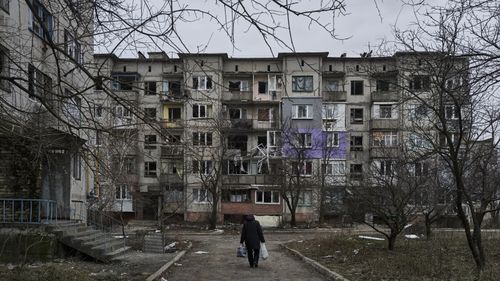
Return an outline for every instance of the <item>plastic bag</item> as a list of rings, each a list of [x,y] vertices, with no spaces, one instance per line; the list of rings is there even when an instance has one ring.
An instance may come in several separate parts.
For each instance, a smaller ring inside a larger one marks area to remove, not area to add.
[[[264,260],[266,260],[269,256],[268,250],[267,249],[265,243],[261,243],[260,253],[260,257]]]
[[[247,253],[246,247],[242,245],[240,245],[237,249],[237,257],[246,257]]]

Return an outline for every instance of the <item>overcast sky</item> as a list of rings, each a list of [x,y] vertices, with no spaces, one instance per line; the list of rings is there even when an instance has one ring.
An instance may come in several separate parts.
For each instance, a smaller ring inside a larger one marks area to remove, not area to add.
[[[292,18],[292,33],[296,52],[329,52],[331,56],[339,56],[344,52],[349,56],[359,56],[360,53],[372,50],[377,54],[377,46],[383,40],[392,40],[392,30],[395,25],[401,28],[408,26],[414,19],[412,7],[403,5],[401,0],[346,0],[346,15],[335,17],[336,36],[345,40],[334,39],[325,31],[315,26],[309,26],[309,21]],[[139,50],[144,52],[151,51],[159,51],[160,47],[171,57],[178,52],[209,52],[226,53],[230,56],[237,57],[270,57],[280,52],[288,52],[290,49],[271,42],[273,52],[267,47],[262,38],[255,29],[248,29],[248,24],[242,21],[239,22],[234,31],[235,37],[235,49],[226,34],[217,29],[215,22],[205,18],[191,22],[177,22],[176,29],[186,48],[180,48],[176,49],[162,44],[155,48],[153,44]],[[224,20],[224,9],[220,4],[216,5],[216,0],[185,0],[178,2],[186,4],[188,8],[199,9],[209,11],[220,19]],[[313,8],[322,0],[295,0],[302,5]],[[136,45],[118,56],[136,56]],[[277,33],[284,40],[289,42],[289,36],[287,30],[282,30]],[[325,14],[321,21],[329,24],[333,22],[331,14]],[[165,3],[163,0],[150,0],[159,7]],[[276,18],[285,25],[286,17]],[[142,0],[130,0],[140,4]],[[244,0],[244,4],[250,0]],[[263,4],[268,0],[262,0]],[[100,52],[105,51],[98,48]]]

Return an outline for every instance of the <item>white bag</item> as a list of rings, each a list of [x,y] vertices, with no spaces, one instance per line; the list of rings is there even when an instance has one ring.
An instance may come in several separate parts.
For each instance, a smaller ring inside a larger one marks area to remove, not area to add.
[[[265,243],[261,243],[260,252],[260,257],[264,260],[266,260],[269,256],[268,250],[267,249]]]

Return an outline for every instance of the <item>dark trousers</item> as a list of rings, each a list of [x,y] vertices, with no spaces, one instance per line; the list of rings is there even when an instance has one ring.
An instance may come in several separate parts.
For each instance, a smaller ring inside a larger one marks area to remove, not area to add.
[[[259,248],[255,249],[247,248],[247,255],[250,266],[252,266],[256,264],[258,264],[260,250]]]

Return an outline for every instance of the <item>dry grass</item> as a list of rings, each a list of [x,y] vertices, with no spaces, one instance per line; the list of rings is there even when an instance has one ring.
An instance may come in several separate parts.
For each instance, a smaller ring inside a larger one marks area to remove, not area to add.
[[[379,241],[360,239],[356,236],[347,236],[337,235],[300,242],[291,242],[288,246],[319,262],[327,267],[351,280],[463,280],[500,280],[500,234],[488,234],[484,236],[484,243],[488,261],[488,266],[479,277],[478,275],[464,237],[462,233],[448,233],[436,235],[431,241],[401,239],[397,242],[395,251],[386,250],[386,241]]]

